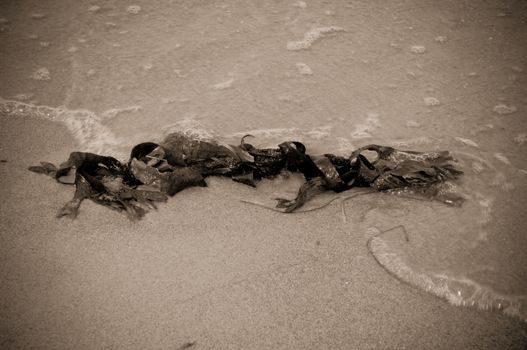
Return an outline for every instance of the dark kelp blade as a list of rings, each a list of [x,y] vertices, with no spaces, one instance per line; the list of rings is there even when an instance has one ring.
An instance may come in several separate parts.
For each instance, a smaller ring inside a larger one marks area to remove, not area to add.
[[[234,181],[242,183],[248,185],[252,187],[256,187],[256,183],[255,181],[253,172],[251,171],[252,172],[236,175],[232,176],[232,178]]]
[[[77,174],[75,183],[76,189],[73,199],[68,202],[61,208],[57,214],[57,217],[69,217],[73,219],[77,216],[79,208],[83,200],[92,197],[94,194],[92,187],[87,180],[79,174]]]
[[[137,220],[141,219],[145,215],[147,211],[143,208],[138,205],[135,205],[130,202],[126,202],[124,204],[125,206],[125,210],[128,217],[133,220]]]
[[[319,177],[307,181],[301,186],[295,199],[291,200],[280,198],[276,198],[277,202],[276,208],[281,208],[285,209],[285,213],[290,213],[301,207],[308,201],[316,195],[325,191],[326,190],[325,183],[324,179]]]
[[[161,182],[161,191],[171,196],[175,195],[178,192],[186,188],[195,186],[206,187],[207,185],[203,177],[200,172],[196,169],[186,167],[182,168],[175,168],[173,172],[168,175],[169,176],[163,178]]]
[[[345,189],[346,185],[342,180],[339,174],[334,165],[328,157],[324,156],[320,156],[318,157],[312,157],[313,162],[320,171],[325,180],[325,184],[327,188],[338,192]]]
[[[47,162],[40,162],[41,166],[32,166],[28,167],[28,171],[29,170],[36,173],[43,174],[53,177],[54,177],[58,169],[54,164]]]
[[[163,176],[155,167],[149,166],[143,162],[133,158],[130,163],[130,169],[133,176],[143,184],[148,185],[159,184]]]
[[[168,198],[166,194],[162,192],[155,190],[145,190],[129,188],[125,188],[124,190],[119,193],[119,198],[123,200],[135,199],[136,200],[141,201],[164,202],[166,202]]]
[[[213,175],[225,176],[247,185],[254,186],[259,179],[272,177],[286,170],[302,173],[306,181],[300,188],[295,199],[279,199],[276,206],[287,212],[295,211],[320,192],[329,190],[340,192],[355,187],[367,187],[379,191],[406,191],[453,205],[459,205],[463,199],[447,188],[449,180],[454,180],[463,174],[453,163],[453,159],[448,152],[420,152],[399,150],[392,147],[372,144],[360,148],[352,152],[350,157],[341,157],[331,154],[312,156],[307,153],[305,145],[296,141],[286,141],[273,148],[257,148],[244,142],[245,135],[238,146],[231,145],[183,133],[172,133],[160,144],[149,142],[140,144],[133,148],[129,162],[122,164],[116,158],[83,152],[72,152],[67,161],[58,166],[43,161],[39,166],[28,167],[30,171],[54,177],[58,182],[76,184],[75,196],[59,211],[58,216],[76,217],[83,199],[88,199],[117,211],[124,212],[132,220],[140,219],[159,202],[165,202],[167,198],[186,188],[194,186],[206,186],[205,177]]]
[[[72,219],[76,218],[78,214],[79,208],[82,202],[83,201],[75,198],[66,203],[58,212],[56,216],[58,218],[64,217],[68,217]]]
[[[59,177],[56,173],[55,177],[56,181],[65,184],[70,184],[70,185],[75,183],[77,169],[74,167],[70,167],[72,168],[64,169]]]
[[[254,161],[254,157],[248,152],[241,147],[228,144],[223,145],[230,150],[238,159],[236,159],[242,162],[251,163],[255,162]]]

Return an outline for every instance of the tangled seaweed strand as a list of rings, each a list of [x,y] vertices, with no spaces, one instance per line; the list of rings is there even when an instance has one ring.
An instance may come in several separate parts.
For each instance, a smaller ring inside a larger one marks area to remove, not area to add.
[[[286,141],[274,148],[257,148],[244,141],[250,134],[243,137],[239,145],[231,145],[212,140],[206,140],[184,133],[177,132],[169,135],[160,143],[146,142],[137,145],[132,149],[128,163],[122,163],[115,158],[91,153],[71,152],[69,159],[58,167],[45,161],[38,166],[28,167],[31,171],[48,175],[63,183],[76,185],[75,195],[59,212],[57,216],[76,217],[83,199],[88,199],[112,209],[126,213],[130,219],[140,219],[151,209],[156,207],[156,202],[163,202],[185,188],[196,186],[207,186],[205,178],[209,176],[224,176],[241,183],[254,187],[261,178],[272,178],[283,171],[303,173],[305,180],[294,199],[277,198],[277,205],[273,210],[288,213],[296,211],[318,194],[329,190],[338,193],[356,187],[365,187],[377,192],[403,191],[442,201],[450,205],[461,205],[463,198],[442,188],[446,182],[455,180],[464,173],[451,164],[452,158],[448,152],[424,152],[404,151],[385,146],[367,145],[352,152],[349,158],[328,154],[314,156],[307,154],[305,145],[296,141]],[[375,152],[377,156],[373,161],[364,155],[366,151]],[[358,193],[345,198],[342,203],[355,196],[367,193]],[[328,206],[336,197],[321,207]]]

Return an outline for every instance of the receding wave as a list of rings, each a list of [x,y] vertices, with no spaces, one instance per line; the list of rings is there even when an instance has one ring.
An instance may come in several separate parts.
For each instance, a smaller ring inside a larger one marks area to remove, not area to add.
[[[525,225],[520,213],[525,204],[523,196],[525,185],[523,178],[518,175],[517,169],[510,165],[499,164],[490,153],[477,150],[478,155],[458,150],[454,152],[460,167],[466,172],[463,181],[459,184],[458,191],[467,199],[462,208],[456,209],[456,213],[447,211],[437,207],[427,208],[421,206],[419,210],[397,219],[406,221],[419,235],[420,243],[404,242],[398,234],[405,231],[404,224],[383,232],[376,228],[377,223],[372,222],[374,230],[368,243],[368,248],[379,264],[396,278],[412,286],[447,300],[453,305],[474,307],[485,310],[493,310],[527,321],[527,293],[523,282],[513,282],[525,274],[522,265],[514,266],[511,261],[518,263],[525,240],[518,229]],[[482,272],[490,269],[498,273]]]
[[[69,109],[63,106],[53,107],[32,104],[0,98],[0,114],[17,117],[33,117],[60,123],[66,126],[78,143],[81,151],[112,154],[117,155],[116,147],[124,144],[108,127],[103,124],[104,119],[111,118],[123,112],[133,112],[140,109],[136,106],[118,109],[113,109],[103,112],[99,115],[91,111],[83,109]]]
[[[42,105],[38,105],[12,100],[5,99],[0,97],[0,114],[10,116],[29,118],[38,118],[63,124],[70,132],[78,143],[80,151],[108,154],[119,157],[126,157],[125,147],[130,147],[130,139],[114,133],[103,121],[113,118],[122,113],[133,113],[140,110],[140,106],[133,106],[122,108],[113,108],[98,114],[86,109],[70,109],[64,106],[53,107]],[[305,131],[295,128],[247,130],[223,136],[227,139],[237,139],[247,134],[253,135],[266,145],[273,146],[287,139],[304,140],[309,140],[311,145],[330,137],[330,127],[326,126]],[[174,123],[150,130],[142,130],[140,134],[141,140],[160,141],[169,133],[177,131],[186,133],[201,139],[222,139],[223,137],[192,117],[187,117]],[[347,139],[336,137],[337,147],[336,153],[348,153],[352,147]]]
[[[382,238],[382,231],[377,234],[368,241],[368,248],[379,264],[391,274],[398,279],[412,286],[447,300],[453,305],[458,306],[470,306],[485,310],[495,310],[500,311],[507,315],[519,318],[527,323],[527,295],[510,295],[499,292],[490,287],[478,283],[468,278],[451,276],[444,274],[421,271],[409,265],[386,240]]]
[[[438,273],[421,269],[406,261],[403,254],[388,241],[380,231],[368,241],[368,248],[380,265],[398,279],[415,287],[447,300],[452,304],[458,306],[471,306],[488,310],[498,310],[506,314],[527,321],[527,295],[502,293],[489,286],[457,273]],[[124,112],[133,113],[139,110],[138,106],[111,109],[98,114],[87,109],[69,109],[62,106],[56,107],[42,106],[0,98],[0,115],[28,118],[38,118],[63,124],[78,142],[79,150],[125,157],[130,140],[116,134],[103,122]],[[497,206],[496,192],[510,192],[513,177],[505,174],[513,173],[514,169],[500,169],[499,173],[492,163],[492,159],[486,159],[463,152],[457,152],[462,166],[468,171],[471,178],[466,193],[468,199],[473,203],[472,224],[477,226],[477,234],[472,239],[483,241],[487,239],[485,234],[487,226],[491,223],[493,208]],[[233,139],[252,134],[266,144],[275,144],[291,137],[300,141],[304,139],[310,145],[319,143],[323,145],[327,139],[333,137],[330,126],[305,131],[295,128],[246,130],[225,136]],[[143,136],[150,140],[165,136],[168,132],[179,131],[188,132],[205,139],[219,137],[208,128],[192,118],[186,118],[173,124],[157,129],[148,130]],[[337,143],[332,145],[343,153],[348,153],[353,147],[347,138],[332,138]],[[419,139],[416,143],[424,143]],[[161,135],[157,135],[161,129]]]

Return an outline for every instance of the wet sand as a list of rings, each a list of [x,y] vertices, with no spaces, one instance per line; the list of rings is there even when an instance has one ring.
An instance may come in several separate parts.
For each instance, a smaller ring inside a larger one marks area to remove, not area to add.
[[[468,277],[510,294],[526,294],[524,193],[527,188],[525,154],[526,126],[526,7],[520,2],[423,1],[373,2],[235,2],[160,1],[155,4],[139,1],[140,11],[127,1],[111,0],[100,2],[6,1],[0,8],[0,147],[1,195],[0,210],[0,349],[180,348],[191,343],[194,349],[309,349],[314,348],[371,349],[523,349],[527,347],[527,323],[499,312],[452,306],[445,300],[402,282],[377,263],[366,244],[378,230],[405,223],[411,242],[405,245],[397,232],[384,236],[389,247],[416,270]],[[246,199],[272,204],[271,198],[284,194],[283,178],[261,183],[257,190],[224,179],[208,178],[209,188],[186,189],[138,222],[130,222],[125,216],[86,201],[75,221],[54,218],[57,211],[73,194],[73,189],[26,170],[40,161],[62,162],[72,150],[87,150],[124,157],[133,144],[159,137],[173,127],[203,127],[233,141],[250,132],[267,146],[292,138],[305,142],[313,153],[348,151],[370,142],[417,150],[448,149],[461,159],[470,194],[480,191],[460,210],[378,194],[346,201],[347,223],[343,219],[339,200],[319,211],[286,215],[241,202]]]
[[[366,248],[368,235],[337,219],[340,209],[337,205],[307,214],[284,215],[242,203],[239,199],[252,194],[253,189],[223,179],[209,178],[209,187],[185,190],[137,223],[130,222],[125,216],[89,202],[84,204],[76,221],[55,219],[54,214],[72,195],[73,189],[26,170],[27,166],[46,160],[58,163],[67,157],[67,150],[76,147],[66,130],[46,121],[5,117],[1,119],[0,139],[2,183],[1,192],[1,303],[0,344],[3,349],[40,348],[44,349],[147,348],[174,349],[191,342],[196,349],[308,349],[312,348],[359,349],[379,348],[480,349],[523,349],[527,344],[525,323],[501,314],[451,306],[447,302],[397,281],[380,266]]]

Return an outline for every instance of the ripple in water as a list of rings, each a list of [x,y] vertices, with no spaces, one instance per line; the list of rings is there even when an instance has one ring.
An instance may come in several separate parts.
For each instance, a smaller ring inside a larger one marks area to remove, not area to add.
[[[474,307],[485,310],[494,310],[527,322],[527,292],[523,278],[525,271],[522,264],[522,246],[526,245],[521,230],[525,226],[521,213],[525,201],[522,196],[524,183],[513,166],[505,164],[490,153],[479,152],[482,157],[460,151],[455,153],[459,158],[460,167],[466,172],[458,189],[467,200],[462,207],[450,212],[438,207],[413,207],[415,212],[403,217],[403,224],[410,226],[415,235],[411,241],[404,242],[401,232],[407,233],[403,225],[384,231],[373,227],[372,235],[368,242],[368,248],[379,264],[396,278],[412,286],[447,300],[453,305]],[[516,191],[510,191],[513,186],[523,187]]]
[[[527,295],[508,295],[499,292],[490,287],[482,285],[468,278],[459,278],[446,275],[426,272],[421,272],[404,261],[395,250],[391,248],[390,244],[379,235],[370,239],[368,243],[368,248],[380,265],[393,275],[398,279],[412,286],[433,294],[448,301],[455,306],[470,306],[485,310],[497,310],[502,312],[507,315],[519,318],[527,323]]]

